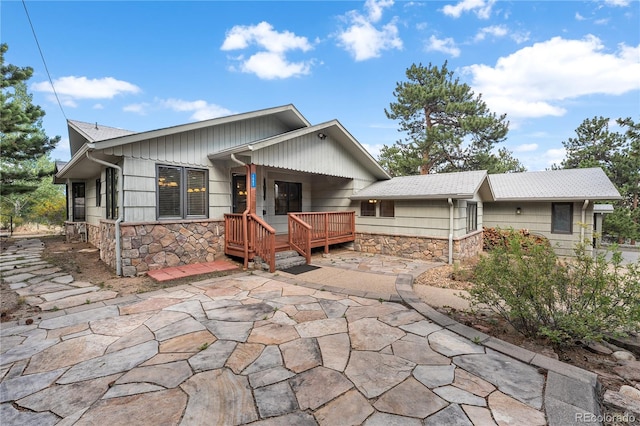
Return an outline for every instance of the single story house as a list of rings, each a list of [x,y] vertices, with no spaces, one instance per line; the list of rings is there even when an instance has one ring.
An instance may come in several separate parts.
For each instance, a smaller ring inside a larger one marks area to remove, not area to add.
[[[131,276],[162,267],[211,261],[226,254],[243,258],[245,263],[259,256],[274,270],[276,251],[293,248],[309,261],[312,248],[353,241],[355,250],[450,262],[474,256],[482,250],[482,226],[525,227],[566,245],[580,236],[591,236],[591,230],[578,231],[578,222],[593,223],[593,201],[619,199],[619,195],[601,169],[543,172],[490,176],[483,171],[391,178],[338,120],[313,125],[292,105],[287,105],[144,132],[132,132],[99,124],[68,120],[71,161],[57,164],[54,181],[67,186],[68,218],[65,227],[68,239],[85,239],[100,250],[101,259],[114,268],[119,275]],[[561,176],[567,172],[577,181],[587,178],[588,182],[579,185]],[[518,175],[559,177],[516,179]],[[543,194],[533,191],[543,183],[548,186]]]

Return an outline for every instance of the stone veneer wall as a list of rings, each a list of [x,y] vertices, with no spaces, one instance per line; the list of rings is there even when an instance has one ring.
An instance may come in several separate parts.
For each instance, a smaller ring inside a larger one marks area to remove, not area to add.
[[[123,276],[133,276],[150,270],[195,263],[211,262],[216,258],[224,254],[224,221],[214,220],[197,220],[193,221],[167,222],[121,223],[122,269]],[[100,246],[101,259],[111,267],[116,269],[115,244],[115,221],[101,221]]]
[[[448,262],[448,238],[404,236],[380,234],[356,233],[356,238],[354,242],[354,250],[374,254],[382,254],[422,260]],[[453,260],[464,260],[474,257],[482,252],[483,246],[482,229],[462,237],[453,239]]]

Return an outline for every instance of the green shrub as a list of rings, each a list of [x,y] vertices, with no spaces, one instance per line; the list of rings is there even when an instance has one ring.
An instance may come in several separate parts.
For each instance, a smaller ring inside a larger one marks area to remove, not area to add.
[[[583,242],[575,248],[576,257],[561,263],[550,247],[525,241],[525,237],[517,233],[511,233],[505,245],[497,245],[488,255],[481,259],[475,270],[476,284],[470,291],[470,300],[475,306],[484,305],[490,307],[521,333],[529,337],[545,336],[558,344],[566,344],[576,340],[589,341],[601,340],[605,334],[623,334],[640,330],[640,269],[637,264],[623,266],[620,252],[615,250],[594,256]],[[608,262],[607,254],[612,258]]]

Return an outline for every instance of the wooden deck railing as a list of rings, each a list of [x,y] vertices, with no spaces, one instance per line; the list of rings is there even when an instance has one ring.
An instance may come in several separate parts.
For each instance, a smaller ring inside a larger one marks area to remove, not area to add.
[[[324,247],[324,252],[329,253],[329,245],[355,241],[355,212],[305,212],[288,214],[288,242],[291,248],[297,251],[310,263],[311,259],[311,248]],[[246,226],[244,222],[245,214],[225,214],[225,254],[245,258],[245,264],[256,256],[260,257],[269,264],[270,272],[275,272],[276,230],[258,216],[251,214],[246,214]]]
[[[310,249],[317,247],[324,247],[324,252],[329,253],[329,245],[352,241],[355,241],[355,212],[352,211],[348,212],[311,212],[289,213],[289,244],[301,254],[307,258],[307,262],[310,262]],[[307,224],[310,228],[300,226],[300,223]],[[303,242],[304,246],[300,247]]]
[[[299,253],[305,257],[307,264],[309,264],[311,260],[311,254],[312,226],[306,223],[294,214],[288,214],[288,241],[290,246]]]
[[[245,226],[243,222],[244,214],[225,214],[225,254],[245,258],[245,267],[247,262],[257,256],[259,256],[269,264],[270,272],[275,272],[275,230],[258,216],[250,214],[246,216],[246,222],[247,235],[245,235]]]

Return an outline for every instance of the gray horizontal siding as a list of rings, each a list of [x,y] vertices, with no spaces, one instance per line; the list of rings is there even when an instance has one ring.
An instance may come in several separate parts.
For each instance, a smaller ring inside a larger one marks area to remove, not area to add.
[[[580,239],[582,203],[573,203],[573,231],[572,235],[551,233],[551,202],[528,203],[514,202],[484,203],[484,226],[505,228],[526,229],[535,234],[542,235],[548,238],[558,254],[564,256],[573,255],[573,248]],[[593,207],[591,203],[587,209],[585,217],[586,226],[584,234],[589,241],[592,237],[593,221]],[[522,213],[518,216],[515,211],[520,206]]]

